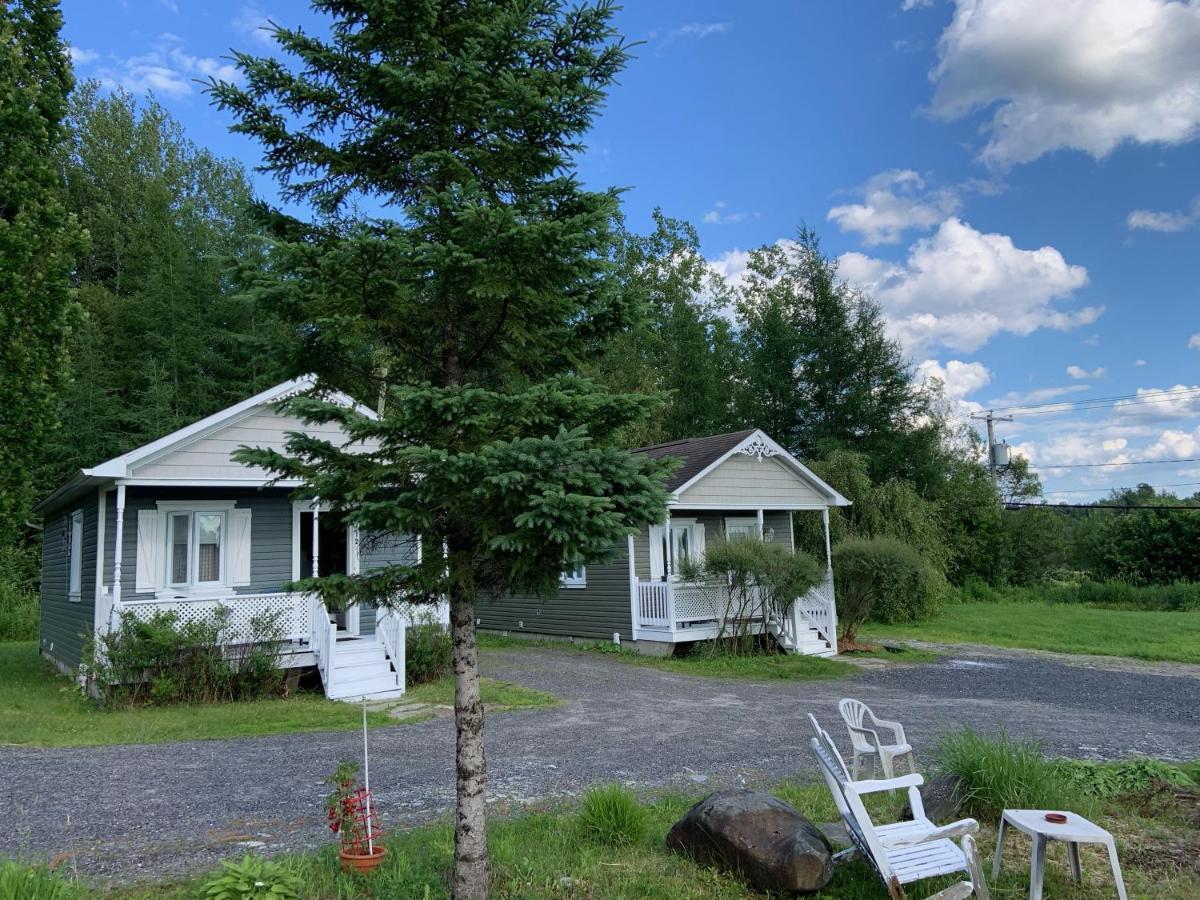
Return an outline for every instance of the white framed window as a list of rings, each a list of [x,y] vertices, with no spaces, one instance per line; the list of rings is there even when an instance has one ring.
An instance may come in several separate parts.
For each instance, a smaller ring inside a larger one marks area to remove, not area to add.
[[[705,545],[705,526],[695,519],[673,518],[665,525],[652,525],[649,530],[651,571],[652,579],[665,581],[667,577],[678,578],[680,566],[686,560],[697,564],[703,556]]]
[[[227,515],[225,510],[177,510],[166,513],[166,584],[171,587],[194,587],[215,586],[225,583],[225,574]]]
[[[73,602],[81,602],[82,596],[82,561],[83,539],[83,510],[75,510],[70,513],[66,538],[67,542],[66,553],[68,564],[68,601]]]
[[[758,517],[728,517],[724,519],[725,527],[725,536],[727,541],[753,539],[758,537]]]
[[[586,567],[581,564],[572,569],[564,571],[561,576],[561,585],[565,588],[586,588]]]

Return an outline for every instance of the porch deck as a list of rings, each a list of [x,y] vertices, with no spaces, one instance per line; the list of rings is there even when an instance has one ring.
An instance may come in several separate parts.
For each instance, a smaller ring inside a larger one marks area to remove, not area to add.
[[[723,605],[723,587],[716,583],[691,583],[678,580],[637,580],[636,585],[637,634],[639,639],[676,643],[711,639],[729,635],[736,631],[753,634],[769,632],[775,635],[787,651],[815,655],[834,655],[836,651],[836,613],[833,600],[832,577],[828,572],[825,581],[794,601],[790,608],[780,614],[757,615],[739,620],[728,617]]]

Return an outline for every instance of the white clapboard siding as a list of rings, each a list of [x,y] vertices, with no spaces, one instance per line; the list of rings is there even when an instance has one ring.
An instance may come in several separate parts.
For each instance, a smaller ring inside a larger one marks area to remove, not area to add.
[[[247,467],[233,461],[230,455],[241,446],[264,447],[284,450],[288,432],[299,431],[340,444],[345,442],[345,434],[336,423],[308,425],[294,416],[282,415],[264,407],[247,417],[185,445],[181,448],[136,467],[136,476],[140,478],[230,478],[271,477],[258,467]]]
[[[825,505],[828,501],[795,471],[774,459],[734,454],[679,497],[679,506],[693,505],[713,507],[750,508],[755,506],[812,505]]]

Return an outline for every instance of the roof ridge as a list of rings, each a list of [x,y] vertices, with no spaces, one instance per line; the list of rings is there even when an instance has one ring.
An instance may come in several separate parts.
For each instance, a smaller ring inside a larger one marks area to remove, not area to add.
[[[683,444],[726,437],[741,436],[747,436],[761,429],[755,428],[750,428],[727,432],[679,438],[669,441],[633,448],[628,452],[636,452],[663,448]]]

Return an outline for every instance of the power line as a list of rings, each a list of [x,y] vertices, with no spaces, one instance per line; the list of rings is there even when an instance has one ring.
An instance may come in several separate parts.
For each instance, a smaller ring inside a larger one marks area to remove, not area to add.
[[[1089,489],[1077,489],[1042,492],[1047,495],[1087,493],[1093,493],[1097,491],[1106,490],[1103,488],[1093,488]],[[1156,489],[1186,486],[1200,486],[1200,482],[1190,482],[1186,483],[1180,483],[1149,485],[1144,486]]]
[[[1002,407],[992,407],[990,412],[1006,412],[1017,410],[1024,414],[1038,415],[1058,411],[1085,411],[1119,403],[1129,406],[1165,402],[1200,394],[1200,387],[1167,389],[1111,397],[1091,398],[1058,401],[1038,404],[1027,404]]]
[[[1164,505],[1136,505],[1064,503],[1046,503],[1016,502],[1006,502],[1005,507],[1036,508],[1063,509],[1083,509],[1087,510],[1100,509],[1109,509],[1129,511],[1142,510],[1164,510],[1175,511],[1179,510],[1200,511],[1200,506]]]
[[[1077,464],[1057,464],[1031,465],[1027,468],[1036,471],[1041,470],[1081,468],[1117,467],[1140,465],[1162,465],[1193,462],[1200,462],[1200,457],[1159,460],[1147,460],[1120,462]]]

